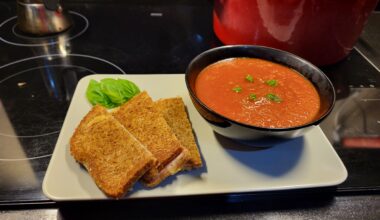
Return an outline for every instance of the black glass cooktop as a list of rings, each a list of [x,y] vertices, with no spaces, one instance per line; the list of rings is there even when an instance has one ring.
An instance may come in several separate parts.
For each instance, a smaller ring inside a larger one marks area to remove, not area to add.
[[[122,74],[145,73],[183,73],[190,60],[196,55],[210,48],[221,45],[212,31],[212,1],[167,1],[164,7],[154,1],[131,1],[127,3],[117,1],[65,2],[74,21],[74,25],[64,33],[46,37],[37,37],[25,36],[16,29],[16,1],[1,1],[0,6],[0,204],[49,201],[42,193],[41,184],[68,108],[73,92],[78,81],[84,76],[97,73],[118,73]],[[357,50],[353,50],[349,57],[338,64],[323,68],[333,82],[337,90],[337,104],[335,110],[321,126],[347,167],[349,174],[347,181],[338,187],[338,191],[380,190],[379,160],[380,152],[379,148],[380,118],[376,111],[380,106],[380,73]]]

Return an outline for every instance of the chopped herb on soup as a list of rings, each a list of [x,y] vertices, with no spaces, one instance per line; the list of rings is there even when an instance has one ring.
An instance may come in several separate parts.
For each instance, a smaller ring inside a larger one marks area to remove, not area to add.
[[[272,80],[268,80],[267,79],[266,84],[273,87],[277,86],[278,83],[277,80],[271,79]]]
[[[268,100],[273,101],[279,103],[282,101],[280,97],[279,98],[276,94],[270,93],[266,95],[266,97]]]
[[[232,89],[232,90],[237,93],[238,93],[242,92],[242,88],[239,86],[237,86]]]
[[[257,98],[256,94],[249,94],[249,99],[255,101],[257,100]]]
[[[252,83],[253,82],[254,82],[253,76],[248,74],[245,78],[247,81]]]

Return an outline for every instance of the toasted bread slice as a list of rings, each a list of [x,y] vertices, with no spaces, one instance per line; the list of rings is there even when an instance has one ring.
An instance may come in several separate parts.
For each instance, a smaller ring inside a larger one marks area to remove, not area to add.
[[[134,97],[126,103],[119,107],[113,114],[115,118],[121,122],[126,128],[129,131],[142,143],[146,146],[150,152],[154,155],[158,162],[155,167],[150,170],[143,176],[142,180],[146,185],[151,187],[156,185],[168,176],[174,174],[180,170],[181,170],[186,161],[184,160],[179,160],[180,162],[176,163],[176,168],[171,169],[170,173],[165,171],[165,167],[173,161],[180,155],[184,154],[188,157],[188,152],[181,144],[161,114],[156,108],[153,101],[146,91],[144,91]]]
[[[189,160],[184,167],[187,169],[198,168],[202,166],[202,162],[201,158],[200,153],[197,146],[192,128],[191,123],[186,112],[185,106],[183,101],[181,97],[162,99],[155,102],[158,109],[160,110],[166,121],[182,144],[189,152]]]
[[[86,168],[99,188],[108,196],[118,198],[123,196],[141,176],[154,166],[155,162],[154,156],[134,137],[103,107],[99,106],[95,106],[82,120],[76,129],[70,141],[70,150],[73,157]]]

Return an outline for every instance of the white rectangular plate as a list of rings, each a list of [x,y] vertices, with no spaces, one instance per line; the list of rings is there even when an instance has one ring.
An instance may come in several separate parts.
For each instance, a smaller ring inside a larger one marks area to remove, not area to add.
[[[92,107],[85,97],[85,92],[90,79],[99,80],[103,78],[121,78],[130,80],[136,83],[142,90],[146,90],[154,100],[179,96],[183,98],[197,139],[204,162],[204,167],[197,170],[183,172],[167,179],[158,186],[152,189],[147,189],[138,183],[124,198],[168,197],[173,196],[252,192],[307,188],[316,187],[333,186],[341,183],[347,178],[347,172],[342,162],[319,127],[317,126],[302,137],[279,144],[273,147],[260,149],[239,144],[215,134],[207,123],[194,108],[187,91],[183,74],[131,75],[91,75],[81,79],[78,84],[69,108],[47,171],[43,183],[43,192],[49,198],[57,201],[107,199],[105,195],[100,191],[86,170],[73,159],[69,151],[69,140],[80,121]]]

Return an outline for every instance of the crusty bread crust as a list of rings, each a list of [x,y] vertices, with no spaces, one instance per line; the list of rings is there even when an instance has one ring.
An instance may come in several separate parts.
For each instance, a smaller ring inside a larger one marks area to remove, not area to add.
[[[77,161],[85,166],[99,188],[108,196],[118,198],[122,197],[145,172],[155,165],[155,159],[151,153],[134,137],[103,107],[99,106],[95,106],[82,120],[76,129],[70,141],[70,151],[72,155]]]
[[[160,110],[166,121],[182,144],[189,152],[189,160],[185,165],[185,169],[198,168],[202,166],[202,162],[201,158],[195,139],[194,135],[188,115],[187,115],[184,103],[181,97],[176,97],[174,98],[161,99],[155,102],[156,106]]]
[[[155,180],[162,170],[172,161],[186,149],[181,144],[161,114],[156,108],[153,101],[146,91],[144,91],[134,97],[113,113],[114,117],[122,123],[126,128],[129,131],[142,143],[146,146],[150,152],[154,155],[158,162],[156,166],[147,172],[143,177],[143,182],[149,184],[150,180]]]

